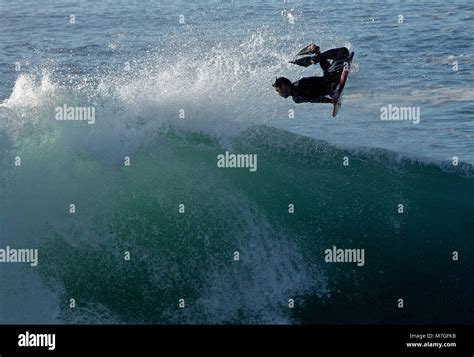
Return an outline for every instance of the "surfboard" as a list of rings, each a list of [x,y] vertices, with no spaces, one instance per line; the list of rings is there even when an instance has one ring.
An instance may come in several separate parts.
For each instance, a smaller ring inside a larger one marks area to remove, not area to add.
[[[354,52],[352,52],[349,57],[348,61],[344,62],[344,65],[340,80],[335,90],[335,94],[332,98],[334,102],[333,107],[333,111],[332,116],[335,117],[338,113],[339,110],[342,105],[342,93],[349,75],[351,63],[354,55]]]

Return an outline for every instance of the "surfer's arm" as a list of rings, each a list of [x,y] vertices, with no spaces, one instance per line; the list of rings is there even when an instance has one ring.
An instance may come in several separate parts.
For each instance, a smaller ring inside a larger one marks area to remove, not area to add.
[[[323,97],[319,97],[311,101],[313,103],[331,103],[331,104],[333,103],[332,99],[326,96],[321,96]]]
[[[306,99],[302,97],[297,96],[293,96],[293,101],[298,104],[301,103],[333,103],[332,99],[330,97],[324,96],[319,97],[314,99]]]

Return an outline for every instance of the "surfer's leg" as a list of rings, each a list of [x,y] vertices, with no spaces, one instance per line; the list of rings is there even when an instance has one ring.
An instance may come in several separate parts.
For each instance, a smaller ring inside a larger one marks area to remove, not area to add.
[[[333,60],[341,58],[345,58],[349,57],[349,50],[345,47],[340,47],[342,48],[337,48],[328,50],[324,52],[319,55],[320,62],[322,62],[322,60]]]
[[[320,57],[318,58],[320,66],[324,73],[326,73],[327,69],[329,68],[331,64],[329,62],[326,58],[322,58]]]
[[[328,50],[322,53],[319,53],[314,56],[310,61],[314,64],[319,63],[323,72],[326,72],[327,70],[331,65],[331,63],[327,60],[334,60],[342,58],[348,58],[349,56],[349,50],[345,47],[341,47],[343,48],[337,48]]]
[[[342,72],[342,68],[336,71],[333,67],[329,72],[329,68],[337,65],[342,66],[342,63],[348,59],[349,55],[349,50],[345,47],[337,48],[326,51],[320,54],[320,63],[324,62],[329,63],[328,59],[332,61],[331,65],[324,68],[322,64],[320,68],[323,68],[323,77],[330,81],[334,86],[339,82],[340,76]]]

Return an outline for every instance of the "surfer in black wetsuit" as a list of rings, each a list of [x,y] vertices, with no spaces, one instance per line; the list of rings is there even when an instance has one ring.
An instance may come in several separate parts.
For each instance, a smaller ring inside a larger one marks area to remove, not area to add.
[[[277,78],[273,85],[279,95],[285,98],[292,97],[295,103],[311,102],[314,103],[330,103],[334,104],[333,98],[334,92],[340,79],[343,67],[342,63],[348,59],[349,55],[349,50],[345,47],[332,49],[321,53],[318,46],[313,44],[309,46],[308,52],[315,55],[289,62],[307,67],[306,66],[319,63],[323,71],[323,77],[311,77],[303,78],[293,83],[288,79],[284,77]],[[328,62],[332,59],[332,63]]]

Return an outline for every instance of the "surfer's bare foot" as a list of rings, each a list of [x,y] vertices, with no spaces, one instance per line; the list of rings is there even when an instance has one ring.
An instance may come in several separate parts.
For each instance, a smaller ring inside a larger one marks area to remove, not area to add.
[[[316,55],[311,58],[310,61],[312,64],[316,64],[319,63],[320,57],[320,53],[316,53]]]
[[[320,47],[314,44],[313,44],[308,47],[308,52],[316,54],[319,54],[320,52]]]

